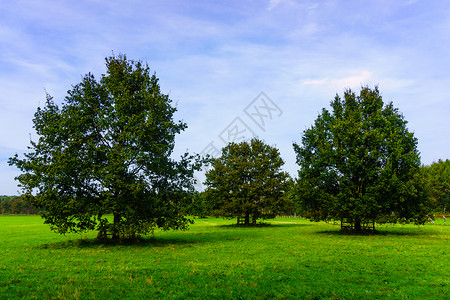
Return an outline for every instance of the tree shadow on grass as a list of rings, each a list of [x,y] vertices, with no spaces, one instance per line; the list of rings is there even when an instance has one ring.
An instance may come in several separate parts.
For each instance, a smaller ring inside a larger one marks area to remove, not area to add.
[[[171,239],[148,237],[145,237],[132,240],[115,240],[107,239],[99,240],[95,238],[87,238],[73,239],[50,243],[43,244],[38,247],[48,249],[58,249],[81,248],[79,249],[88,248],[96,248],[119,247],[163,247],[169,245],[182,245],[195,244],[199,242],[193,240],[179,239]]]
[[[71,239],[43,244],[38,246],[38,248],[49,249],[64,249],[77,248],[81,249],[85,248],[89,249],[90,248],[126,247],[159,247],[184,246],[189,247],[193,245],[210,243],[233,240],[232,234],[217,234],[217,232],[202,232],[200,233],[195,233],[183,235],[176,238],[160,236],[145,236],[130,240],[119,240],[105,239],[87,238]]]
[[[252,229],[252,228],[256,229],[261,228],[270,228],[291,227],[299,227],[312,226],[308,224],[301,224],[294,222],[281,222],[275,221],[277,222],[268,223],[248,224],[250,225],[240,224],[233,224],[219,225],[216,227],[221,228],[238,228],[236,229],[243,228],[248,228]]]
[[[399,228],[393,229],[389,230],[384,229],[382,230],[364,230],[360,231],[344,230],[339,229],[337,230],[331,230],[319,231],[315,233],[326,235],[339,236],[418,236],[435,235],[438,233],[434,232],[432,233],[428,231],[423,230],[422,231],[420,227],[413,231],[412,230],[404,231],[398,231]]]

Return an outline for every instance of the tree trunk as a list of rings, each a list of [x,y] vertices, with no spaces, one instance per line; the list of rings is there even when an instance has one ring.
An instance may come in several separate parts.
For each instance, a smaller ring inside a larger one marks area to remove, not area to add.
[[[97,238],[99,240],[108,238],[107,237],[107,232],[105,228],[101,228],[98,233]]]
[[[246,212],[245,216],[244,225],[249,225],[250,223],[250,216],[248,212]]]
[[[120,214],[114,213],[114,222],[113,226],[112,239],[114,240],[118,240],[120,237],[120,233],[118,229],[121,218]]]
[[[358,217],[356,220],[355,218],[354,225],[354,229],[356,232],[360,232],[362,229],[361,225],[361,221]]]

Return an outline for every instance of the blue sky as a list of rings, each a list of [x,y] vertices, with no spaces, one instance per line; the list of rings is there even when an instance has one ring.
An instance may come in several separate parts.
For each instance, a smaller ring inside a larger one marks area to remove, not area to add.
[[[323,107],[327,107],[337,92],[340,96],[347,87],[357,91],[363,85],[378,85],[385,101],[393,101],[409,122],[408,127],[418,139],[423,164],[429,164],[440,159],[450,158],[450,95],[450,3],[446,1],[351,0],[321,1],[270,0],[262,1],[104,1],[100,0],[84,1],[2,1],[0,7],[0,194],[18,194],[18,189],[13,178],[20,173],[6,164],[9,156],[27,151],[30,138],[37,139],[32,126],[32,119],[37,107],[45,104],[45,91],[53,96],[56,102],[61,103],[69,89],[80,81],[84,74],[91,72],[98,78],[105,72],[104,58],[114,53],[122,53],[133,59],[146,61],[159,78],[162,90],[177,104],[178,110],[176,117],[185,121],[190,127],[176,139],[175,156],[187,150],[198,153],[220,149],[228,139],[257,135],[268,143],[277,146],[286,162],[286,169],[295,176],[297,168],[292,142],[300,142],[303,130],[309,127]]]

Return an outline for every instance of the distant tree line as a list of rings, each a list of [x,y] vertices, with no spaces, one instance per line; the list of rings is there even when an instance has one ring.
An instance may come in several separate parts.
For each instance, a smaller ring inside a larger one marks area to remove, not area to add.
[[[430,200],[431,210],[436,214],[446,214],[450,206],[450,160],[438,160],[438,162],[435,162],[430,165],[423,166],[422,169],[423,175],[425,179],[427,194]]]
[[[0,196],[0,213],[3,214],[35,214],[37,213],[35,208],[29,203],[22,198],[24,197],[18,196]]]

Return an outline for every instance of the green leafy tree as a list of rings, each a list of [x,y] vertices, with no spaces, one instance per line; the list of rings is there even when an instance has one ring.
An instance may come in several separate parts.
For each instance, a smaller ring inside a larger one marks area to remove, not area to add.
[[[186,206],[185,205],[186,210],[186,214],[193,216],[195,216],[201,218],[205,218],[210,215],[209,203],[206,196],[204,192],[196,192],[191,195],[188,199]]]
[[[440,160],[428,166],[423,166],[423,170],[427,185],[428,194],[430,198],[434,212],[439,213],[444,213],[450,206],[450,160],[444,160],[446,161]]]
[[[359,231],[367,224],[373,224],[388,219],[392,221],[401,220],[423,223],[426,219],[428,205],[423,188],[423,179],[420,174],[420,159],[415,135],[406,128],[407,122],[392,103],[384,104],[378,88],[372,89],[364,86],[358,96],[350,90],[346,91],[342,100],[337,94],[331,105],[332,110],[323,109],[312,126],[304,131],[301,145],[294,143],[294,147],[297,157],[297,162],[300,167],[296,190],[300,212],[314,220],[341,220],[349,223],[354,230]]]
[[[279,214],[283,214],[287,216],[294,216],[296,213],[296,199],[295,180],[290,177],[287,181],[286,191],[284,192],[283,197],[284,198],[283,202],[283,206]]]
[[[222,154],[218,159],[213,159],[212,168],[206,174],[206,188],[205,192],[211,204],[211,211],[213,215],[231,218],[237,217],[239,222],[242,217],[245,225],[250,225],[250,217],[255,225],[258,218],[273,218],[285,207],[284,194],[286,192],[289,175],[281,170],[284,163],[277,148],[272,147],[257,139],[253,139],[248,142],[230,143],[222,149]]]
[[[28,203],[21,198],[23,197],[17,196],[0,196],[0,214],[34,214],[36,213],[34,208]]]
[[[184,199],[186,193],[193,191],[192,180],[194,171],[200,167],[198,158],[184,154],[179,162],[170,158],[174,145],[175,136],[187,127],[185,123],[172,120],[176,109],[167,95],[161,93],[157,76],[151,74],[148,66],[139,61],[127,60],[125,55],[106,58],[106,72],[98,82],[92,74],[85,75],[81,82],[69,90],[61,109],[48,94],[45,108],[38,107],[33,123],[40,140],[31,142],[30,151],[20,160],[17,154],[10,159],[10,164],[18,167],[23,173],[17,178],[27,198],[40,212],[45,221],[54,230],[60,233],[98,230],[100,239],[111,235],[113,239],[128,238],[152,232],[155,227],[166,229],[185,229],[189,222],[181,213],[178,203]]]

